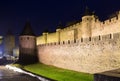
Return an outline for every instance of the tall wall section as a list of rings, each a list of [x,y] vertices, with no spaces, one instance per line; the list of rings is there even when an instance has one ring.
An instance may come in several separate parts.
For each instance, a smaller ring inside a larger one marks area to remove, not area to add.
[[[120,11],[119,11],[116,16],[110,19],[106,20],[102,22],[94,15],[84,16],[82,17],[82,21],[70,26],[63,29],[57,29],[56,32],[52,33],[43,33],[43,35],[38,37],[37,36],[38,53],[39,57],[39,61],[46,64],[55,66],[68,69],[85,72],[92,73],[100,72],[104,71],[109,70],[120,68],[120,52],[119,54],[120,46]]]
[[[81,26],[81,22],[78,23],[73,25],[65,28],[63,29],[56,29],[56,32],[52,33],[48,33],[47,31],[47,33],[43,33],[43,35],[37,37],[37,45],[42,44],[52,43],[57,42],[61,42],[71,40],[80,39],[82,37],[81,28],[82,24]]]
[[[83,38],[72,41],[67,41],[58,43],[54,43],[42,44],[37,46],[38,50],[39,61],[43,63],[48,65],[52,65],[58,67],[73,70],[83,72],[92,73],[96,73],[105,71],[109,70],[116,69],[120,68],[120,33],[113,33],[115,34],[111,34],[100,36],[95,36],[91,38]]]
[[[92,36],[104,35],[108,34],[112,33],[111,34],[115,33],[120,32],[120,19],[119,15],[116,17],[114,17],[110,19],[103,21],[105,22],[96,21],[93,27],[92,32]]]
[[[59,29],[59,31],[57,28],[56,32],[52,33],[46,32],[48,33],[43,33],[43,35],[38,37],[37,38],[37,45],[42,44],[57,42],[61,42],[70,40],[74,40],[83,38],[87,38],[101,35],[111,34],[120,32],[120,11],[117,15],[117,16],[114,17],[104,21],[102,22],[98,20],[100,19],[97,19],[95,15],[88,16],[84,16],[82,17],[82,21],[72,25],[63,29]]]

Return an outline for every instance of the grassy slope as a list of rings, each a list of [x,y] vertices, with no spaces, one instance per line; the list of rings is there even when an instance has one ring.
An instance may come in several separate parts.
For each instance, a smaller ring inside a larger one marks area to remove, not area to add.
[[[25,69],[32,72],[46,77],[59,81],[93,81],[93,75],[84,73],[77,72],[69,70],[62,69],[55,67],[42,64],[38,63],[35,64],[24,66],[24,70]]]

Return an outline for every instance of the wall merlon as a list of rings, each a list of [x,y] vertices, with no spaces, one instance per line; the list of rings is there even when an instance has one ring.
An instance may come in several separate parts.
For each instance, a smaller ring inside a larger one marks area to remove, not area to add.
[[[106,20],[104,23],[105,25],[109,25],[110,24],[110,20]]]
[[[66,41],[67,43],[65,44],[73,44],[77,42],[77,40],[70,40]]]
[[[100,25],[103,26],[104,22],[100,22]]]
[[[120,12],[119,10],[117,16],[120,17]]]
[[[64,41],[62,41],[61,40],[60,45],[63,45],[64,43]]]
[[[113,35],[113,39],[118,39],[119,38],[120,40],[120,33],[114,33]]]
[[[81,22],[80,22],[76,24],[77,26],[81,24]]]
[[[112,34],[107,34],[109,35],[104,35],[102,36],[102,40],[108,40],[112,39]]]
[[[74,40],[74,43],[79,43],[80,41],[81,40],[78,39]]]
[[[48,32],[44,32],[41,34],[46,35],[48,34]]]
[[[46,45],[61,45],[72,44],[70,45],[77,43],[92,43],[90,42],[94,43],[97,42],[98,43],[102,41],[106,42],[105,41],[113,40],[120,39],[120,33],[115,33],[113,34],[102,35],[100,36],[101,35],[87,38],[84,38],[72,40],[61,41],[60,43],[58,42],[57,42],[46,43]],[[45,43],[41,44],[37,44],[40,45],[45,45]]]
[[[95,41],[100,42],[98,41],[102,40],[100,35],[98,36],[92,37],[92,41],[95,42]]]
[[[119,19],[116,17],[112,18],[111,17],[111,22],[115,22]]]
[[[118,11],[118,14],[120,14],[120,11]]]
[[[61,31],[60,27],[59,29],[56,29],[56,33],[57,32]]]
[[[59,45],[59,42],[55,42],[55,45]]]
[[[113,18],[106,20],[100,23],[101,25],[101,26],[105,27],[111,25],[111,24],[115,24],[118,20],[118,17],[113,17]]]
[[[98,19],[93,20],[96,22],[100,22],[100,20]]]
[[[89,38],[83,38],[83,42],[89,42],[90,41]]]

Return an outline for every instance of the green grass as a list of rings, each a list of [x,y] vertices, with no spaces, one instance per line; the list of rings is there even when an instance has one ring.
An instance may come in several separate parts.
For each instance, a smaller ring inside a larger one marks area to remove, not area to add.
[[[91,74],[82,73],[74,71],[63,69],[55,67],[42,64],[38,63],[34,64],[32,64],[30,65],[24,66],[24,69],[34,73],[40,75],[53,79],[59,81],[93,81],[93,75]]]

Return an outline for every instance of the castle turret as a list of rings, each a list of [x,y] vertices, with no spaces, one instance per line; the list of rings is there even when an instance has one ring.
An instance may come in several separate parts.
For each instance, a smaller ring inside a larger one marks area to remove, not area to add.
[[[33,63],[38,60],[35,59],[37,59],[36,48],[36,37],[31,28],[30,22],[26,22],[25,26],[22,32],[19,37],[19,41],[20,51],[19,62],[23,64]]]
[[[82,16],[82,30],[81,28],[82,32],[82,37],[84,38],[91,37],[92,32],[91,31],[92,27],[92,23],[95,21],[95,17],[92,12],[91,13],[87,7],[86,8],[83,18]]]

